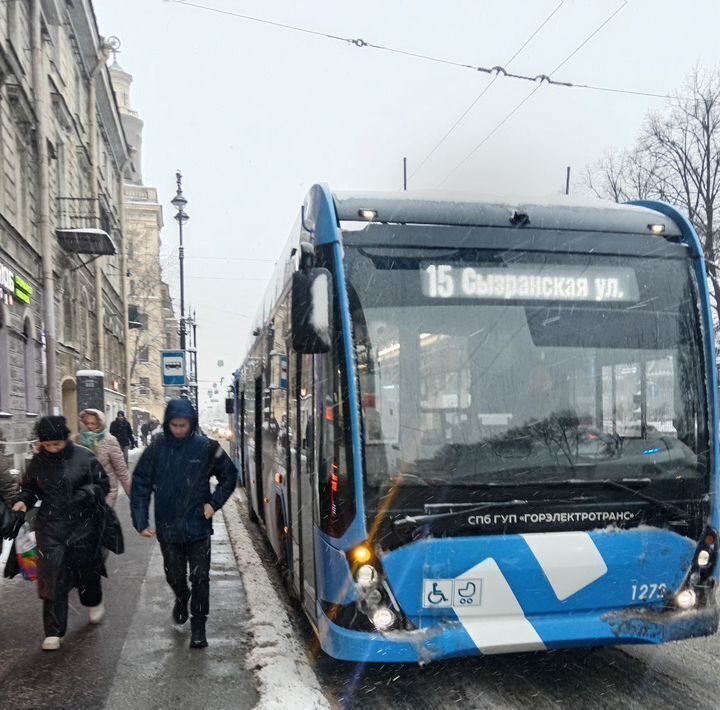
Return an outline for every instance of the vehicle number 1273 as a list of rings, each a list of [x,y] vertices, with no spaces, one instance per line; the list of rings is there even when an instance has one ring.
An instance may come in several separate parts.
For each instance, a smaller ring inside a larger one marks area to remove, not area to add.
[[[657,599],[661,599],[665,597],[667,592],[667,588],[665,584],[656,584],[632,584],[631,589],[631,595],[633,600],[647,601]]]

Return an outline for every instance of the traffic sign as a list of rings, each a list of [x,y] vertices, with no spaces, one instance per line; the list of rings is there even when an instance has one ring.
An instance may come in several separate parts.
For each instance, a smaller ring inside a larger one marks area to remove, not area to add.
[[[163,380],[164,387],[177,386],[182,386],[186,384],[185,361],[184,351],[173,350],[171,351],[161,351],[161,357],[162,363],[161,367]]]

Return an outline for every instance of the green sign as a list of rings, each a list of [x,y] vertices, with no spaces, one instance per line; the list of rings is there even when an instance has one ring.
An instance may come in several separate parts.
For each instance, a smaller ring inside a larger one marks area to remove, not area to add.
[[[16,274],[15,277],[15,296],[21,303],[29,304],[31,301],[33,290],[32,286],[21,277]]]

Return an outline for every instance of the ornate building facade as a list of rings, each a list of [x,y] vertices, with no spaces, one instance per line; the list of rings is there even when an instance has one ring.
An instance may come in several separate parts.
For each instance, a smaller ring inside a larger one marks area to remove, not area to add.
[[[100,36],[91,0],[13,0],[0,3],[0,292],[0,424],[13,465],[21,467],[37,415],[62,411],[73,430],[77,427],[77,371],[92,370],[104,375],[106,412],[110,415],[128,403],[126,346],[128,337],[127,308],[126,248],[122,230],[123,173],[133,165],[106,63],[111,46]]]
[[[136,427],[152,415],[162,420],[168,391],[163,386],[161,366],[161,350],[177,349],[179,345],[178,322],[174,313],[168,285],[163,279],[163,260],[161,256],[163,215],[156,188],[144,185],[142,175],[142,136],[143,122],[131,104],[132,75],[124,71],[115,60],[110,69],[124,128],[133,151],[132,167],[127,173],[128,181],[124,187],[124,221],[129,263],[129,307],[131,328],[128,343],[128,367],[133,406],[133,422]]]

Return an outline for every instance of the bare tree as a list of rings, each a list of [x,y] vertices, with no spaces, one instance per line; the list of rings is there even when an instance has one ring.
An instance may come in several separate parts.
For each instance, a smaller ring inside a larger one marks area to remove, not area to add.
[[[586,168],[585,182],[588,188],[598,197],[619,202],[625,202],[635,200],[669,200],[667,187],[659,174],[658,166],[653,156],[637,146],[634,150],[608,149],[597,163]]]
[[[627,170],[628,162],[628,152],[617,149],[607,149],[600,160],[592,166],[587,166],[585,180],[587,186],[598,198],[610,199],[616,202],[624,202],[628,200],[626,189],[628,182]]]
[[[683,209],[698,232],[712,279],[716,304],[720,306],[720,286],[716,264],[718,253],[718,221],[715,214],[720,208],[720,66],[707,71],[696,67],[682,88],[671,96],[663,110],[649,114],[641,128],[636,146],[630,151],[609,151],[594,165],[587,170],[586,184],[598,196],[619,201],[642,199],[664,200]]]

